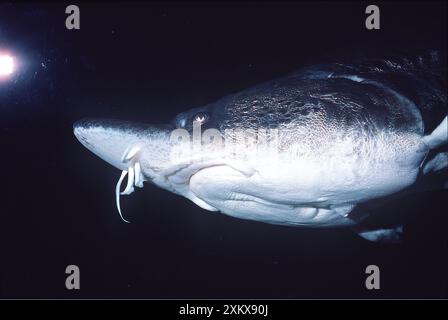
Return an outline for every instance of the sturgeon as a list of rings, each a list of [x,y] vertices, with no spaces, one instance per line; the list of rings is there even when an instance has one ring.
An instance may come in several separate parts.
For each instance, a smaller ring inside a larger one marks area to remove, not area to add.
[[[360,227],[363,220],[349,215],[358,204],[394,194],[416,183],[420,175],[442,170],[448,168],[448,153],[442,151],[448,140],[446,79],[441,55],[437,50],[411,57],[394,55],[377,58],[363,58],[348,62],[341,60],[300,69],[283,77],[254,86],[244,91],[228,95],[217,101],[179,114],[169,124],[157,125],[107,119],[84,119],[74,123],[74,135],[86,148],[122,172],[115,189],[117,207],[121,217],[120,195],[128,195],[147,182],[189,199],[205,210],[221,212],[230,216],[280,225],[311,227]],[[392,229],[369,230],[357,229],[363,238],[373,241],[396,241],[403,230],[400,226]],[[120,186],[128,178],[123,192]]]

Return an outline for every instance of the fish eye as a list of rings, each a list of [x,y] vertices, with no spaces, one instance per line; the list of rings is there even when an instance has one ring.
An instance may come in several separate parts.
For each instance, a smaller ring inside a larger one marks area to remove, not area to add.
[[[200,112],[198,113],[194,116],[194,121],[196,122],[203,123],[207,121],[209,117],[206,112]]]

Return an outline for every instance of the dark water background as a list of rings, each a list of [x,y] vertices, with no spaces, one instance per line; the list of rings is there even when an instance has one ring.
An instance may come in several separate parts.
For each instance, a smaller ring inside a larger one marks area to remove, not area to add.
[[[415,45],[427,41],[446,49],[446,3],[381,4],[381,31],[367,31],[364,26],[366,3],[189,3],[81,3],[81,31],[65,30],[65,4],[13,4],[2,2],[0,6],[0,48],[6,48],[20,57],[21,67],[13,79],[0,83],[1,186],[0,223],[0,298],[94,298],[415,298],[448,298],[448,248],[446,191],[431,191],[403,197],[393,201],[381,210],[381,215],[403,217],[407,234],[403,245],[380,245],[364,241],[348,230],[320,230],[280,227],[240,220],[202,210],[190,201],[149,185],[122,200],[122,207],[131,224],[122,223],[115,208],[114,187],[120,173],[81,146],[72,134],[72,122],[84,117],[105,117],[156,123],[166,122],[181,111],[211,102],[227,94],[290,72],[323,56],[330,56],[344,48],[355,50],[368,46],[386,50],[392,44]],[[372,263],[381,268],[381,290],[371,292],[364,288],[365,268]],[[81,291],[65,290],[65,267],[70,264],[79,265],[81,272]]]

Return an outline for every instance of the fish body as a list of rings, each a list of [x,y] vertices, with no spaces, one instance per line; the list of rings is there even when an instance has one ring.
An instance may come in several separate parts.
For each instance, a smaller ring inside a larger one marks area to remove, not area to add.
[[[146,181],[191,200],[204,209],[221,212],[231,216],[274,224],[319,227],[356,226],[360,222],[350,217],[350,212],[360,203],[394,194],[414,184],[425,167],[430,171],[448,166],[446,154],[440,153],[437,162],[428,166],[428,153],[448,143],[446,81],[444,77],[440,55],[434,51],[422,56],[361,59],[349,63],[341,61],[304,68],[288,75],[227,96],[213,103],[180,113],[169,124],[158,126],[115,120],[87,119],[75,123],[74,132],[79,141],[91,151],[123,172],[116,189],[118,205],[121,183],[128,174],[128,183],[122,194],[130,194],[135,186],[140,187]],[[370,240],[394,238],[396,230],[360,234]]]

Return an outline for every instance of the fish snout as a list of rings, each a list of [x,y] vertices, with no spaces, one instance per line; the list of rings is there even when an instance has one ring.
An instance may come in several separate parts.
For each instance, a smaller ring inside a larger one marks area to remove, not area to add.
[[[75,122],[73,126],[73,131],[76,138],[90,151],[122,171],[128,168],[130,159],[138,154],[140,149],[144,147],[151,147],[151,145],[162,145],[170,133],[171,126],[165,125],[150,125],[134,122],[109,119],[97,119],[87,118]]]
[[[122,170],[126,167],[122,160],[122,156],[129,144],[132,144],[135,137],[132,133],[125,130],[123,125],[116,121],[95,119],[83,119],[74,123],[73,128],[74,135],[84,147],[107,162],[121,170]]]

